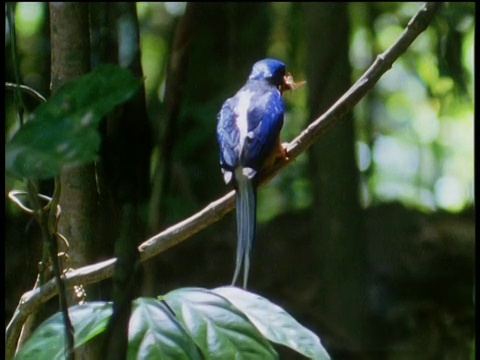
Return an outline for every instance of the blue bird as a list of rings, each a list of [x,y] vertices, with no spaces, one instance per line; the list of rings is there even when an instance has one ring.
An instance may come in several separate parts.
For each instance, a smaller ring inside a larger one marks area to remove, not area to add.
[[[262,169],[266,168],[282,157],[287,158],[286,150],[282,147],[279,136],[284,120],[284,106],[282,95],[284,91],[296,88],[302,84],[295,84],[291,76],[287,74],[285,64],[279,60],[266,58],[255,63],[245,85],[232,97],[226,100],[218,114],[217,137],[220,149],[220,164],[226,184],[232,184],[236,191],[237,248],[236,263],[232,284],[235,285],[243,264],[244,269],[243,288],[247,287],[250,264],[250,253],[255,236],[256,222],[256,189],[259,184]]]

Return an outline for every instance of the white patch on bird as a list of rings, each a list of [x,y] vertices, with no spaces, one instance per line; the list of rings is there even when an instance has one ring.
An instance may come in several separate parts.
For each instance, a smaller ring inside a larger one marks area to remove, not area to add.
[[[243,146],[246,139],[248,135],[248,110],[250,106],[251,99],[255,92],[247,91],[239,93],[239,97],[237,109],[236,125],[239,131],[239,146],[241,153],[243,150]]]
[[[253,177],[256,173],[256,171],[252,168],[248,167],[244,167],[242,171],[244,176],[247,178],[253,178]]]
[[[232,179],[232,175],[233,175],[231,171],[229,171],[222,169],[222,171],[224,178],[224,182],[227,184],[229,184]]]

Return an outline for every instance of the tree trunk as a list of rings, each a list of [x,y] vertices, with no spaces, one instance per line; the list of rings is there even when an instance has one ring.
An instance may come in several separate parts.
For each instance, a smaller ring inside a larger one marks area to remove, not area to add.
[[[360,351],[365,343],[367,333],[367,250],[363,233],[358,193],[358,175],[355,162],[354,145],[354,125],[350,114],[344,119],[309,151],[309,162],[310,176],[313,192],[313,233],[317,235],[315,242],[318,265],[314,280],[318,285],[318,301],[321,311],[327,319],[349,337],[351,346],[333,345],[343,359],[346,354]],[[344,3],[310,3],[305,5],[307,41],[307,68],[309,92],[308,104],[312,118],[316,118],[337,100],[351,85],[351,69],[349,63],[349,23],[347,7]]]
[[[63,170],[61,174],[61,187],[60,204],[62,211],[58,226],[60,231],[70,243],[69,254],[71,261],[71,267],[76,268],[89,263],[96,244],[97,224],[97,205],[98,197],[95,178],[95,164],[87,164]],[[52,56],[51,87],[54,94],[62,85],[90,71],[90,50],[88,5],[84,3],[50,3]]]
[[[97,235],[98,231],[98,196],[95,175],[95,165],[91,163],[62,170],[60,177],[61,188],[60,199],[60,206],[62,210],[58,225],[58,231],[70,242],[68,251],[71,268],[77,268],[94,262],[98,241]],[[90,44],[88,3],[50,3],[51,35],[51,89],[53,94],[64,84],[90,71]],[[92,358],[93,348],[86,347],[76,352],[77,358],[84,359]],[[79,303],[72,290],[66,294],[69,305]]]

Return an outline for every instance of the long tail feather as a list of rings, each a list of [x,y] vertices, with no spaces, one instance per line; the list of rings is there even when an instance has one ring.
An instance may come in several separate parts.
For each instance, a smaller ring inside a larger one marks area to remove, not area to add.
[[[237,177],[236,206],[237,228],[237,248],[236,265],[232,285],[235,284],[240,273],[243,260],[244,271],[243,284],[243,288],[247,287],[248,278],[250,263],[250,254],[255,235],[256,221],[256,191],[250,178],[242,175]]]

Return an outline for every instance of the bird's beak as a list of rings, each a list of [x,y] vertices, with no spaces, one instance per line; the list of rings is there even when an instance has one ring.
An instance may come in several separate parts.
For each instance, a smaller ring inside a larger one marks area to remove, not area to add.
[[[294,90],[302,86],[307,82],[305,81],[301,81],[297,83],[294,80],[290,73],[286,73],[288,74],[285,76],[284,75],[283,83],[280,87],[280,90],[283,95],[283,92],[290,90]]]

